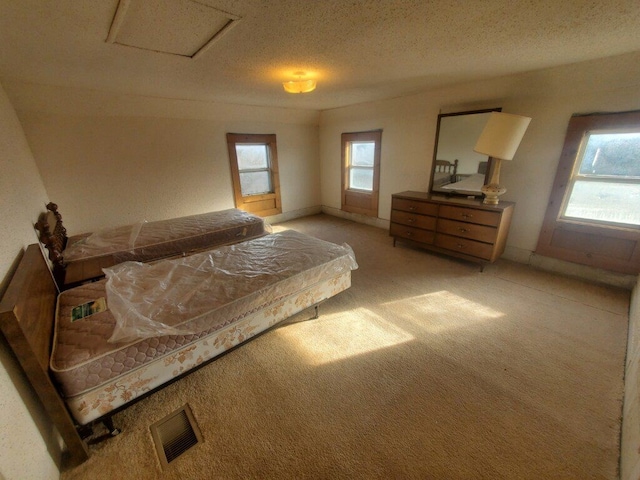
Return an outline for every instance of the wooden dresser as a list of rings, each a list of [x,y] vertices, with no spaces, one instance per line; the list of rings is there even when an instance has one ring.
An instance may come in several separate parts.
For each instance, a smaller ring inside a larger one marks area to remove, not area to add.
[[[390,234],[394,239],[394,247],[397,240],[407,241],[433,251],[480,263],[490,263],[498,259],[504,250],[515,204],[511,202],[501,202],[497,205],[484,205],[481,200],[434,195],[424,192],[406,191],[392,195]]]

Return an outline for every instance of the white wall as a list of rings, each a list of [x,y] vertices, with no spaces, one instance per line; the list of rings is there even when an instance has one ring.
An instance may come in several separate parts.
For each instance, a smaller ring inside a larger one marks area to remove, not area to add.
[[[70,234],[145,220],[149,221],[234,207],[234,202],[225,133],[276,133],[283,213],[320,206],[318,139],[318,113],[314,111],[222,105],[218,104],[111,94],[105,92],[9,83],[6,88],[18,114],[51,200],[58,204]]]
[[[43,209],[47,199],[46,192],[14,110],[0,84],[0,202],[2,206],[0,245],[0,295],[4,292],[15,267],[16,260],[21,254],[25,246],[37,241],[32,224]],[[40,405],[36,400],[15,358],[10,351],[4,338],[0,338],[0,478],[13,479],[51,479],[60,477],[56,464],[59,460],[59,453],[50,445],[54,442],[51,424],[46,420]],[[52,452],[48,454],[47,445]],[[55,463],[51,456],[57,457]]]
[[[320,135],[321,185],[323,206],[340,209],[340,133],[383,128],[379,217],[388,221],[390,213],[391,194],[406,190],[428,190],[438,112],[446,113],[484,108],[502,107],[503,111],[532,117],[532,121],[513,161],[502,163],[501,182],[508,190],[502,199],[517,202],[505,256],[525,263],[535,249],[564,140],[567,124],[572,114],[600,111],[626,111],[640,108],[640,52],[601,60],[581,63],[534,72],[429,91],[411,96],[325,111],[321,112]]]
[[[629,319],[629,329],[626,361],[625,366],[625,386],[621,443],[621,480],[637,480],[640,476],[640,428],[637,428],[640,424],[640,276],[639,281],[633,291],[631,297]]]

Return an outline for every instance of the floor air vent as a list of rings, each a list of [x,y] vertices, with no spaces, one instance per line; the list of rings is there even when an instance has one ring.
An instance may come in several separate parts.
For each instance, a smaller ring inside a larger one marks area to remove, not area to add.
[[[189,406],[187,404],[154,424],[150,428],[162,466],[165,467],[174,460],[196,444],[202,441],[201,435]]]

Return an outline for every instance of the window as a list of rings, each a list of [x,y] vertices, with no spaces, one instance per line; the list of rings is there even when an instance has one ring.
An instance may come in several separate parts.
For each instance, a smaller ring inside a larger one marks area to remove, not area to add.
[[[577,115],[570,119],[564,146],[537,247],[536,253],[573,262],[625,273],[635,274],[640,273],[640,153],[640,112],[625,112],[621,113]]]
[[[238,134],[228,133],[227,140],[235,199],[235,204],[237,208],[262,216],[276,215],[282,212],[280,196],[276,143],[276,136],[272,134]]]
[[[377,217],[378,213],[378,200],[380,161],[381,130],[367,132],[347,133],[342,134],[342,210],[354,213]]]
[[[634,130],[624,131],[615,129],[586,132],[579,150],[574,170],[563,207],[562,219],[593,223],[614,224],[640,226],[640,127]]]

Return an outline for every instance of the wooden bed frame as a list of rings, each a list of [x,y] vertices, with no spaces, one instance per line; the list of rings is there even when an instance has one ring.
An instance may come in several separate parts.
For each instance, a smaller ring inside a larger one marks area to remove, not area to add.
[[[72,465],[78,464],[88,459],[88,447],[79,434],[75,424],[49,375],[49,361],[53,334],[55,309],[58,291],[38,244],[33,243],[26,250],[11,281],[0,303],[0,329],[14,352],[22,368],[42,403],[45,410],[66,444],[68,455],[65,461]]]
[[[454,178],[457,172],[458,163],[458,159],[456,159],[452,162],[445,160],[435,160],[435,172],[448,173]]]
[[[28,246],[4,295],[0,301],[0,329],[17,358],[27,378],[33,387],[50,419],[60,434],[67,448],[63,456],[63,470],[77,465],[88,459],[89,453],[86,439],[93,435],[93,426],[103,422],[109,433],[98,438],[91,438],[91,443],[119,434],[119,429],[113,427],[112,416],[120,411],[193,372],[241,346],[244,341],[188,370],[166,382],[146,392],[85,425],[79,425],[72,417],[50,374],[49,363],[51,354],[55,320],[55,314],[58,292],[56,284],[38,243]],[[254,339],[278,326],[279,322],[252,336]],[[316,314],[313,318],[318,318],[318,306],[322,301],[313,305]]]

